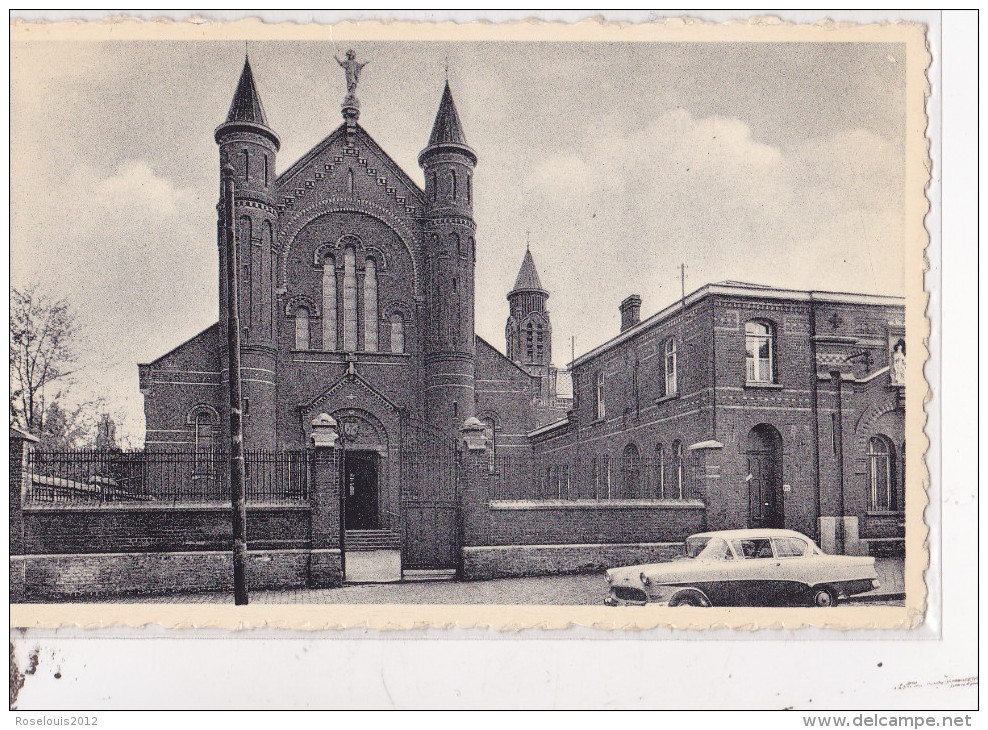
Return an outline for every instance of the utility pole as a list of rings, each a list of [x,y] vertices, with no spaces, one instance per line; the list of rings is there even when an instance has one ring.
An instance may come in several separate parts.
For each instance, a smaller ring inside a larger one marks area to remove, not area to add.
[[[248,605],[246,515],[245,492],[245,465],[243,444],[242,399],[240,365],[240,329],[238,283],[238,256],[234,226],[234,168],[227,158],[222,168],[223,188],[223,224],[227,257],[227,303],[228,369],[230,424],[230,462],[229,466],[233,536],[233,556],[235,605]]]

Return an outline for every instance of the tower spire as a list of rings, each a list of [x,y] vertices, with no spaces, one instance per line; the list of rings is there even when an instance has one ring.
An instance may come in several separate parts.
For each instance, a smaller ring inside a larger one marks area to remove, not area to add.
[[[266,116],[256,84],[245,44],[245,52],[244,65],[225,122],[218,127],[215,133],[215,137],[218,143],[221,137],[233,131],[248,131],[260,134],[270,139],[274,143],[276,151],[280,145],[280,141],[269,125]]]
[[[540,280],[530,249],[527,247],[515,284],[508,296],[518,292],[527,291],[549,294],[542,286]]]

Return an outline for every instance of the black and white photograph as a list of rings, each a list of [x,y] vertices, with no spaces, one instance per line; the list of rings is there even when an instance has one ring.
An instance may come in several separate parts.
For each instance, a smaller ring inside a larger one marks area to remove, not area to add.
[[[237,40],[34,40],[26,31],[11,46],[11,592],[14,603],[484,604],[637,607],[905,608],[908,534],[922,529],[924,465],[907,454],[907,404],[922,403],[923,334],[907,330],[907,296],[923,286],[909,246],[921,221],[908,198],[923,190],[908,150],[923,122],[909,106],[928,59],[919,28],[899,27],[866,42],[628,42]],[[909,606],[923,610],[922,581]]]
[[[212,15],[144,21],[123,16],[57,23],[11,16],[9,112],[9,569],[11,710],[52,707],[226,709],[618,707],[800,709],[869,707],[867,693],[911,707],[974,707],[978,676],[935,658],[911,670],[899,655],[926,656],[959,602],[944,593],[940,551],[972,542],[964,524],[941,522],[940,445],[940,24],[880,21],[857,11],[803,23],[758,16],[720,22],[680,16],[645,22],[447,22],[423,10],[381,24],[368,15],[286,23]],[[786,691],[801,671],[783,651],[791,640],[817,681],[806,695]],[[588,672],[565,699],[547,684],[576,667]],[[974,491],[951,481],[950,508],[977,511]],[[234,690],[237,671],[261,672],[271,687]],[[498,675],[475,690],[459,683],[484,664]],[[186,678],[184,695],[163,701],[169,670]],[[456,638],[477,664],[437,658]],[[326,670],[337,682],[302,699]],[[699,692],[700,667],[721,690]],[[127,670],[139,650],[159,659]],[[764,653],[746,672],[738,657]],[[534,659],[514,661],[511,643]]]

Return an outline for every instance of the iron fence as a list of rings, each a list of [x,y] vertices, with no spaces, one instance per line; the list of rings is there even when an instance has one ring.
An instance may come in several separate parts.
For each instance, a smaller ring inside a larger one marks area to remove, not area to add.
[[[61,451],[33,450],[29,453],[26,477],[26,504],[72,503],[91,504],[118,503],[165,503],[229,501],[228,453],[211,450],[187,450],[165,451],[145,449],[128,453],[98,450],[71,450]],[[310,471],[308,454],[304,451],[246,451],[245,456],[247,479],[246,497],[251,502],[295,502],[308,500]]]
[[[555,459],[538,455],[497,455],[494,459],[494,467],[489,495],[493,500],[684,500],[704,499],[696,463],[686,460],[639,457],[635,459],[594,455]]]

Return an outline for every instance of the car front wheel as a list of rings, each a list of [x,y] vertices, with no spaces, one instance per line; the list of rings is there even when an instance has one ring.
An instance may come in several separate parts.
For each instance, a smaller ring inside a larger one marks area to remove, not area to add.
[[[837,605],[838,600],[836,591],[832,588],[828,586],[816,586],[811,591],[811,602],[814,607],[829,608]]]
[[[676,594],[669,602],[670,607],[684,606],[703,607],[708,607],[712,604],[701,592],[694,590],[689,590]]]

